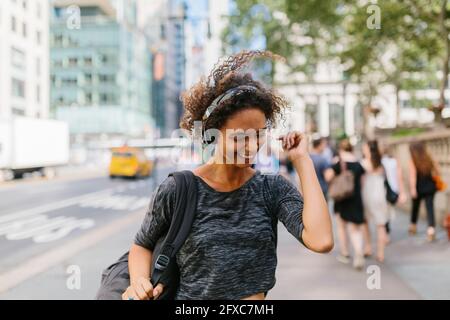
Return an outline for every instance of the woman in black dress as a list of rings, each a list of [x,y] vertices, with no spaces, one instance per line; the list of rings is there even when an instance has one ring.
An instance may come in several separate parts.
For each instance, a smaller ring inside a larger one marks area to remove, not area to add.
[[[347,235],[346,230],[348,225],[350,241],[352,245],[354,254],[353,265],[358,270],[364,268],[363,237],[364,211],[361,193],[361,179],[365,171],[353,152],[353,147],[348,139],[343,139],[339,145],[339,162],[333,165],[330,172],[327,175],[329,181],[335,176],[340,174],[342,170],[342,166],[341,161],[344,161],[346,170],[351,171],[354,176],[354,191],[351,196],[343,200],[334,202],[334,211],[336,215],[337,222],[340,253],[338,260],[344,263],[350,263],[350,255],[347,243]]]

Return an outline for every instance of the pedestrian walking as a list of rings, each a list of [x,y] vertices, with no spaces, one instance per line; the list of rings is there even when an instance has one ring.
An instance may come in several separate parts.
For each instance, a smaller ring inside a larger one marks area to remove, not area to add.
[[[201,80],[182,96],[185,113],[180,125],[183,129],[192,130],[196,121],[201,121],[204,130],[214,129],[217,134],[213,140],[205,139],[205,143],[215,144],[214,152],[208,162],[194,169],[198,198],[195,217],[190,233],[177,255],[177,262],[180,272],[180,282],[175,299],[264,299],[265,295],[275,284],[276,254],[276,222],[281,221],[292,235],[309,249],[318,252],[329,252],[333,246],[332,228],[327,206],[308,151],[308,142],[306,136],[299,132],[290,132],[278,138],[287,153],[302,184],[303,196],[295,186],[279,174],[264,175],[251,167],[254,158],[264,140],[269,128],[283,112],[287,104],[283,98],[248,74],[239,72],[255,58],[275,58],[270,52],[246,51],[230,57],[221,64],[217,65],[208,78]],[[173,210],[175,182],[170,176],[159,187],[129,254],[130,285],[123,294],[123,299],[147,299],[160,295],[164,287],[159,285],[154,288],[148,279],[155,242],[167,231]],[[249,130],[256,134],[244,133]]]
[[[395,215],[395,204],[404,204],[406,201],[406,195],[404,183],[403,174],[400,164],[397,158],[393,154],[392,148],[387,145],[380,145],[380,149],[382,153],[382,164],[385,171],[386,177],[387,182],[392,191],[398,196],[397,202],[394,204],[388,203],[389,208],[390,212],[389,217],[391,220]],[[386,229],[387,235],[386,242],[389,243],[390,241],[390,220],[386,224]]]
[[[363,200],[366,222],[371,221],[375,224],[377,236],[377,260],[380,262],[384,262],[384,250],[387,239],[386,224],[389,220],[389,206],[386,198],[385,175],[385,171],[382,165],[382,159],[377,140],[371,140],[363,145],[363,152],[364,158],[362,163],[365,170],[365,174],[363,178],[362,191]],[[366,237],[366,241],[370,247],[371,241],[370,236]],[[368,234],[368,226],[366,226],[367,234]]]
[[[331,166],[331,164],[324,155],[323,153],[327,145],[326,140],[322,137],[318,136],[318,137],[313,138],[312,145],[312,150],[310,156],[313,161],[315,170],[321,187],[324,194],[325,198],[327,198],[328,188],[328,184],[325,178],[325,173]]]
[[[409,147],[411,156],[409,163],[409,179],[410,191],[412,202],[411,223],[409,227],[409,235],[415,235],[417,231],[417,224],[420,205],[423,199],[427,213],[427,221],[428,225],[427,232],[427,238],[431,243],[435,238],[435,222],[434,201],[434,197],[437,190],[436,184],[433,176],[440,176],[440,170],[438,164],[434,161],[423,142],[412,142]]]
[[[365,261],[363,251],[363,238],[364,212],[361,191],[361,179],[365,172],[360,162],[353,152],[353,147],[348,139],[343,139],[339,144],[339,161],[332,166],[331,170],[326,175],[328,180],[333,184],[338,175],[343,174],[344,171],[349,171],[352,175],[352,192],[343,199],[338,200],[334,199],[334,211],[336,215],[339,249],[340,253],[337,259],[344,263],[350,263],[350,252],[348,247],[347,232],[348,227],[350,242],[354,251],[353,264],[354,268],[360,270],[364,267]],[[331,184],[329,191],[331,197]]]

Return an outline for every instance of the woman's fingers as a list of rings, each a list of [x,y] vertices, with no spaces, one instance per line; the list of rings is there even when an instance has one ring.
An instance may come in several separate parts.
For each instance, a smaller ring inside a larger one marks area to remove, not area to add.
[[[291,148],[294,147],[295,147],[296,138],[296,134],[295,132],[291,132],[290,135],[290,144]]]
[[[138,300],[139,298],[133,287],[128,287],[126,291],[123,293],[122,298],[124,300]]]
[[[141,278],[133,284],[129,286],[123,294],[121,299],[128,300],[148,300],[153,297],[153,287],[149,279]]]
[[[302,138],[303,140],[304,135],[297,131],[292,131],[285,135],[280,136],[277,140],[281,140],[283,149],[289,150],[292,148],[296,147],[301,141]]]
[[[147,280],[141,282],[141,285],[146,294],[150,299],[152,296],[153,287],[150,281],[150,280],[145,279]]]
[[[149,300],[149,295],[151,298],[151,292],[150,290],[150,295],[148,294],[147,293],[142,284],[142,283],[140,284],[135,286],[135,291],[140,300]]]
[[[163,286],[162,284],[158,284],[153,290],[153,295],[154,299],[156,299],[160,296],[163,291]]]

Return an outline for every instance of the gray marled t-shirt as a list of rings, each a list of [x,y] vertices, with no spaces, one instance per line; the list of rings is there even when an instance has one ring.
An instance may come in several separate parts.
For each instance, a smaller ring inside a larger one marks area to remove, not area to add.
[[[176,256],[180,272],[180,285],[175,299],[240,299],[257,293],[269,291],[275,285],[275,271],[277,263],[276,249],[277,237],[273,227],[273,222],[281,221],[292,235],[301,242],[303,201],[302,197],[296,187],[281,175],[265,175],[256,170],[255,175],[238,189],[230,192],[217,192],[199,177],[196,177],[198,192],[197,210],[190,235]],[[148,211],[140,229],[135,238],[135,243],[153,251],[156,241],[168,231],[175,201],[175,179],[169,176],[158,188],[154,194]]]

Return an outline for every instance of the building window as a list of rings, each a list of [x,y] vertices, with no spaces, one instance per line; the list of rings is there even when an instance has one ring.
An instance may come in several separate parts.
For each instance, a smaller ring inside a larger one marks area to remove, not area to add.
[[[25,113],[24,110],[16,107],[13,107],[12,110],[13,115],[18,115],[22,116],[26,114]]]
[[[27,7],[27,0],[23,0],[22,3],[23,10],[24,8],[26,11]]]
[[[17,28],[16,23],[17,25],[16,19],[15,17],[11,17],[11,28],[12,32],[16,32]]]
[[[115,76],[113,75],[109,75],[101,74],[103,75],[99,75],[99,80],[100,82],[113,83],[115,82]]]
[[[65,85],[77,85],[77,79],[75,78],[63,78],[62,80],[62,84]]]
[[[22,26],[22,33],[23,37],[26,37],[27,35],[27,27],[26,23],[23,23]]]
[[[13,78],[12,79],[12,95],[15,97],[25,98],[25,83],[24,81]]]
[[[54,45],[57,46],[62,46],[63,42],[63,35],[55,35],[54,38]]]
[[[91,104],[92,102],[92,93],[88,92],[90,93],[86,93],[85,96],[85,104]]]
[[[37,3],[36,12],[37,17],[40,18],[42,17],[42,10],[41,3]]]
[[[85,57],[84,60],[84,65],[87,66],[92,66],[92,57]]]
[[[89,84],[92,83],[92,74],[88,73],[84,74],[84,76],[85,82]]]
[[[101,94],[100,95],[100,102],[103,103],[107,103],[108,101],[108,95],[103,93]]]
[[[36,99],[37,103],[40,103],[41,101],[41,87],[38,85],[37,84],[36,91]]]
[[[78,59],[76,58],[69,58],[68,63],[69,61],[69,66],[72,67],[73,67],[77,66],[78,62]]]
[[[61,60],[54,60],[53,62],[53,66],[55,67],[59,67],[59,68],[63,67],[63,61]]]
[[[36,34],[36,40],[37,44],[41,44],[42,38],[41,40],[42,36],[42,35],[40,31],[37,31]]]
[[[41,74],[41,60],[38,56],[36,59],[36,73],[39,77]]]
[[[14,67],[21,69],[25,69],[26,63],[25,53],[22,51],[13,47],[11,49],[11,62]]]

